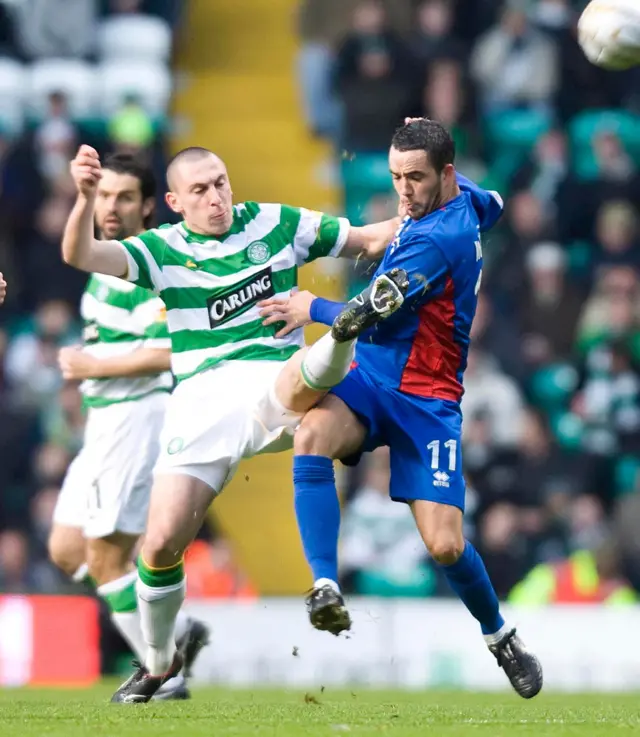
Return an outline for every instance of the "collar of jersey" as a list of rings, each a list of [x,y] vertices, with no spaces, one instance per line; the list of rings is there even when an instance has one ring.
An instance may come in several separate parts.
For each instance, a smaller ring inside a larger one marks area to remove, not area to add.
[[[184,232],[187,242],[203,244],[207,244],[213,241],[222,242],[232,235],[242,232],[245,227],[245,221],[242,210],[235,205],[233,208],[233,221],[231,226],[225,233],[217,235],[208,235],[196,233],[189,229],[184,221],[180,224]]]

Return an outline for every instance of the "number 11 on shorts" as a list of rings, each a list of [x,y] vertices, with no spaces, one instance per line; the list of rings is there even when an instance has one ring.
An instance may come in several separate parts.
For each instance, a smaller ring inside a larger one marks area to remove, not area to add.
[[[439,470],[440,456],[440,440],[435,440],[426,445],[427,449],[431,451],[431,468],[435,470]],[[448,449],[449,453],[449,465],[448,470],[453,473],[456,469],[457,440],[452,439],[444,442],[444,448]]]

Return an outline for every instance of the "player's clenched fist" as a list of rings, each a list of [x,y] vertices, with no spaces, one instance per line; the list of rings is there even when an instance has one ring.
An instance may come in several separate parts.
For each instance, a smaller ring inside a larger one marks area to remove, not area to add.
[[[64,379],[72,381],[77,380],[82,380],[95,377],[96,365],[95,358],[83,352],[80,346],[68,346],[60,349],[58,356],[58,362]]]
[[[71,173],[79,193],[86,195],[91,195],[95,193],[99,181],[102,175],[100,160],[97,151],[91,147],[86,145],[82,145],[70,165]]]
[[[2,273],[0,271],[0,305],[4,302],[6,295],[6,291],[7,285],[6,281],[5,281]]]

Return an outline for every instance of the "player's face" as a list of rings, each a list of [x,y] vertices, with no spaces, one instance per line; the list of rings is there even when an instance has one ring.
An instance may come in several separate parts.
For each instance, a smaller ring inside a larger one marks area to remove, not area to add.
[[[153,200],[143,201],[139,179],[133,175],[117,173],[106,168],[98,185],[95,212],[95,221],[103,239],[118,240],[138,234],[144,230],[144,220],[151,212],[153,208]]]
[[[423,150],[399,151],[392,147],[389,156],[389,165],[395,189],[406,212],[412,219],[417,220],[441,206],[445,200],[443,193],[447,191],[452,179],[455,175],[453,166],[447,165],[439,174],[430,163],[427,153]]]
[[[166,200],[171,209],[182,215],[189,229],[197,233],[214,236],[223,234],[231,227],[233,220],[232,193],[226,167],[220,159],[213,154],[196,160],[180,162],[172,176],[172,191],[167,193]]]

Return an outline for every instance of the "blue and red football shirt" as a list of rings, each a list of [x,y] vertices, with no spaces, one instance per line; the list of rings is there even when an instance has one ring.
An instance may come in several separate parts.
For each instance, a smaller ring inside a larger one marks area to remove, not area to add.
[[[491,228],[502,214],[503,205],[498,193],[485,191],[458,173],[459,195],[442,207],[419,220],[405,219],[379,266],[375,276],[397,267],[405,270],[409,276],[410,286],[402,308],[392,316],[361,335],[357,343],[355,363],[379,382],[413,395],[459,402],[463,393],[463,375],[466,365],[471,326],[475,313],[482,272],[481,233]]]

